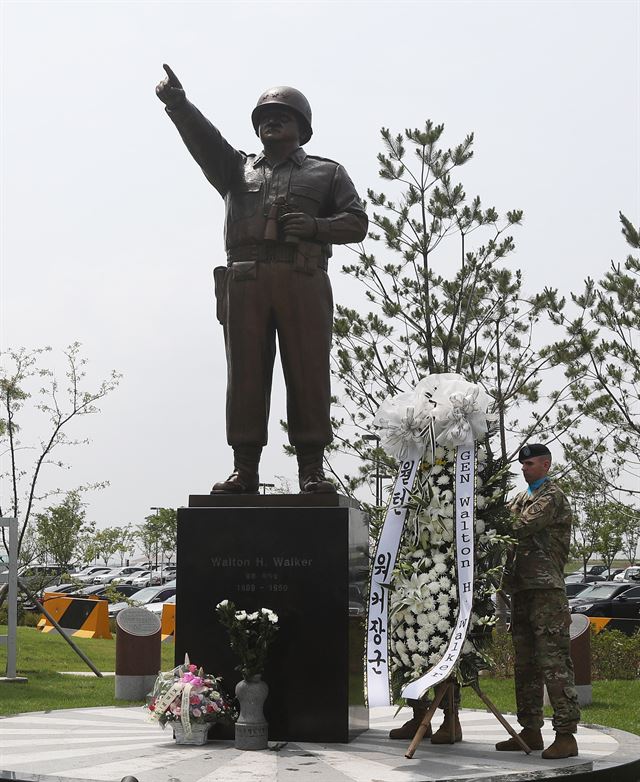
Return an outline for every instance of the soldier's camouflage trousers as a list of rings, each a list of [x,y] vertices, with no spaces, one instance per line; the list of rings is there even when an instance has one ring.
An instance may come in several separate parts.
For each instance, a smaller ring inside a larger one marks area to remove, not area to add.
[[[580,716],[579,706],[574,681],[574,671],[570,653],[570,639],[569,635],[570,615],[566,593],[560,589],[521,590],[512,595],[511,626],[515,657],[515,683],[518,721],[523,727],[537,729],[543,726],[543,685],[546,685],[553,712],[553,729],[559,733],[575,733]]]

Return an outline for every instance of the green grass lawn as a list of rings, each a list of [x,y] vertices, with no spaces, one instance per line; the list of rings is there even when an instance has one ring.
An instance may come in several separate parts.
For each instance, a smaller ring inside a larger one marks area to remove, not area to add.
[[[131,705],[114,699],[114,677],[75,677],[60,675],[60,671],[89,671],[86,665],[57,633],[42,634],[33,628],[19,627],[18,632],[18,673],[29,678],[26,684],[0,683],[0,715],[9,715],[23,712],[98,706]],[[586,724],[598,724],[621,729],[640,735],[640,680],[615,680],[593,682],[593,704],[583,709],[582,722]],[[78,645],[101,671],[115,671],[115,640],[76,639]],[[513,680],[482,677],[481,682],[482,689],[502,712],[515,713]],[[463,688],[462,707],[484,709],[484,705],[470,688]],[[162,647],[162,668],[167,671],[173,667],[174,643],[164,643]],[[6,665],[6,650],[0,646],[0,671],[4,672]],[[0,634],[7,631],[0,627]]]
[[[114,697],[114,677],[76,677],[61,675],[60,671],[91,671],[86,664],[56,632],[42,634],[34,628],[18,627],[18,675],[28,677],[27,683],[0,683],[0,716],[24,712],[111,705],[132,705],[123,701],[116,701]],[[73,639],[100,671],[115,671],[115,638],[111,640],[97,639]],[[173,667],[174,643],[163,643],[162,648],[162,668],[167,671]],[[6,649],[0,646],[0,671],[4,674],[6,667]],[[6,628],[0,627],[0,634],[6,633]]]
[[[582,707],[581,723],[602,725],[623,730],[640,735],[640,680],[593,681],[593,701],[591,705]],[[492,702],[503,712],[512,713],[516,711],[513,679],[496,679],[488,677],[481,677],[479,685]],[[484,704],[469,687],[463,688],[462,701],[463,708],[485,709]],[[552,717],[551,708],[545,708],[545,716]]]

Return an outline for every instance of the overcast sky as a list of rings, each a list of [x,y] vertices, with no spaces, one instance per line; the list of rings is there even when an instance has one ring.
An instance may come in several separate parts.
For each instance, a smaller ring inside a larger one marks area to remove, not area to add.
[[[72,469],[62,474],[49,468],[43,485],[69,488],[88,481],[110,480],[110,488],[89,497],[89,516],[101,525],[140,522],[152,506],[177,507],[230,472],[231,460],[224,433],[225,362],[221,329],[214,317],[211,269],[223,262],[223,202],[191,159],[153,90],[167,61],[182,81],[189,97],[238,149],[259,149],[249,118],[258,95],[270,85],[291,84],[306,93],[314,112],[314,136],[306,151],[343,162],[361,193],[378,185],[376,160],[381,125],[397,131],[421,125],[427,118],[446,124],[446,144],[456,144],[471,129],[476,133],[475,158],[463,171],[466,189],[501,211],[520,207],[525,213],[514,260],[530,286],[554,285],[567,295],[587,275],[600,276],[611,259],[627,255],[618,222],[618,209],[640,223],[640,5],[636,2],[224,2],[2,2],[2,213],[1,262],[2,348],[53,346],[51,365],[61,370],[61,350],[76,339],[84,345],[90,385],[115,368],[124,374],[120,389],[103,402],[101,415],[86,419],[73,433],[92,438],[90,446],[67,452]],[[260,478],[295,474],[294,463],[283,455],[277,420],[285,415],[281,376],[278,368],[269,441]],[[335,252],[332,275],[335,300],[352,303],[359,293],[338,271],[346,250]],[[22,420],[25,443],[43,432],[34,416]]]

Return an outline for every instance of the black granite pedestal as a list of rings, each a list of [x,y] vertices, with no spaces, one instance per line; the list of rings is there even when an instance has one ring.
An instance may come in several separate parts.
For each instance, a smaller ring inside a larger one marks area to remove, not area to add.
[[[230,651],[227,633],[216,618],[215,605],[226,598],[249,612],[267,606],[279,615],[280,629],[271,648],[263,677],[270,689],[265,709],[270,741],[347,742],[368,727],[368,715],[363,696],[365,612],[365,591],[368,568],[368,534],[366,516],[353,501],[340,495],[194,496],[190,497],[189,507],[178,509],[176,647],[177,663],[188,653],[192,662],[203,666],[207,672],[223,676],[227,691],[232,693],[241,675],[234,669],[238,662]]]

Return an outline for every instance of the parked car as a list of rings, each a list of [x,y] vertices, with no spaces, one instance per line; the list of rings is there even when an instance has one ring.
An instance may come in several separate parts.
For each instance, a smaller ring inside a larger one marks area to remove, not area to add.
[[[574,582],[570,583],[565,583],[565,587],[566,593],[569,598],[577,597],[577,595],[586,589],[589,588],[590,584],[589,582],[581,583]]]
[[[619,581],[638,580],[640,581],[640,566],[631,566],[616,575],[613,580],[617,582]]]
[[[606,580],[603,576],[599,575],[588,574],[585,576],[582,571],[578,571],[569,575],[564,578],[565,584],[578,583],[592,583]]]
[[[88,584],[95,583],[100,576],[111,572],[112,568],[104,566],[102,567],[92,567],[88,573],[84,574],[78,574],[74,575],[74,580],[83,584]]]
[[[132,604],[145,607],[149,604],[162,602],[175,593],[175,586],[168,588],[166,584],[161,586],[153,586],[144,588],[131,597]],[[110,617],[115,617],[118,613],[130,604],[124,602],[111,604],[108,612]]]
[[[136,586],[140,589],[146,586],[152,585],[152,571],[148,570],[144,570],[129,575],[129,576],[119,581],[119,584],[128,584]]]
[[[604,582],[589,585],[588,589],[583,590],[578,596],[569,600],[570,609],[572,613],[582,613],[582,609],[590,606],[601,601],[611,600],[635,585],[632,583]]]
[[[143,572],[144,568],[137,566],[123,566],[125,567],[114,568],[109,572],[99,576],[95,582],[102,584],[111,583],[116,583],[120,581],[123,581],[130,576]]]
[[[580,606],[578,611],[574,611],[574,613],[581,613],[590,616],[608,617],[619,619],[629,619],[640,620],[640,586],[629,586],[625,590],[609,598],[597,600],[585,603]]]
[[[25,586],[33,591],[37,591],[58,581],[65,570],[62,566],[56,565],[41,565],[37,564],[23,567],[18,572],[18,577]]]
[[[160,602],[155,602],[144,605],[146,609],[154,613],[159,615],[161,617],[163,610],[164,605],[174,604],[175,606],[176,601],[176,597],[175,593],[164,601]]]
[[[112,590],[126,597],[131,597],[141,590],[136,586],[121,584],[113,585],[107,584],[105,585],[91,585],[81,588],[72,594],[78,597],[97,596],[105,599],[109,599],[106,594],[107,590]],[[118,598],[109,602],[120,602]]]
[[[91,565],[93,566],[87,566],[78,571],[73,573],[72,575],[74,579],[83,579],[96,573],[108,569],[106,566]]]

